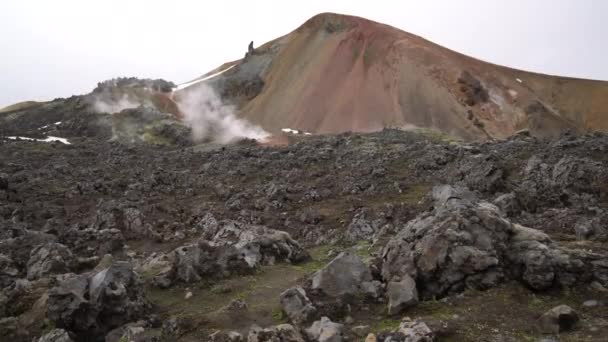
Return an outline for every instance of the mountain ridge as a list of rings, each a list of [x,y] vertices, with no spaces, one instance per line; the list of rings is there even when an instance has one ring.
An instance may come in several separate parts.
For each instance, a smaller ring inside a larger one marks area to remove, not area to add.
[[[313,17],[293,31],[258,47],[252,56],[225,64],[236,68],[210,82],[228,100],[236,103],[241,117],[272,132],[288,127],[316,133],[338,133],[346,131],[372,131],[387,127],[405,127],[412,126],[435,129],[467,139],[505,138],[522,129],[530,129],[537,136],[556,136],[564,130],[584,131],[608,129],[608,113],[602,109],[608,107],[608,82],[548,75],[496,65],[456,52],[394,27],[357,17],[331,13],[323,13]],[[228,94],[223,83],[226,79],[247,80],[252,73],[265,83],[255,95],[244,101]],[[467,93],[490,92],[479,103]],[[195,85],[186,91],[196,91]]]

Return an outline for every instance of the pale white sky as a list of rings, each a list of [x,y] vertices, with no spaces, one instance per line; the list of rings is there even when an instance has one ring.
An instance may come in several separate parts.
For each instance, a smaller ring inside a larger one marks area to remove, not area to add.
[[[608,1],[600,0],[384,0],[365,1],[343,0],[255,1],[149,0],[2,0],[0,4],[0,107],[22,100],[62,97],[89,92],[99,81],[120,76],[163,78],[179,83],[192,79],[227,61],[242,58],[250,41],[255,40],[255,46],[289,32],[319,12],[336,12],[356,15],[385,23],[424,37],[443,46],[490,62],[533,71],[579,77],[608,80]]]

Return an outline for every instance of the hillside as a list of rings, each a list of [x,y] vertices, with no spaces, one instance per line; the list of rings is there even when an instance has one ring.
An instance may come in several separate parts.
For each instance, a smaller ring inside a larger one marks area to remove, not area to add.
[[[553,136],[565,129],[579,131],[608,130],[608,82],[549,76],[494,65],[454,52],[399,29],[357,17],[326,13],[313,17],[296,30],[256,49],[244,59],[226,64],[206,75],[220,74],[204,82],[196,83],[178,91],[176,95],[197,92],[201,84],[212,84],[224,98],[238,105],[240,116],[276,134],[284,127],[316,133],[337,133],[347,131],[374,131],[388,126],[433,128],[454,136],[466,139],[504,138],[522,129],[530,129],[536,136]]]

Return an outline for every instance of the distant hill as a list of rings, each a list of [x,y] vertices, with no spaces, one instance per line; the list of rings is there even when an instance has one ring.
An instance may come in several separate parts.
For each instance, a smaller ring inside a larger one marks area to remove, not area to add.
[[[347,131],[372,131],[387,127],[417,127],[434,129],[468,140],[507,137],[522,129],[528,129],[537,136],[553,136],[567,129],[577,131],[608,130],[608,82],[550,76],[508,68],[484,62],[447,49],[399,29],[357,17],[326,13],[313,17],[295,31],[261,46],[241,60],[228,63],[206,74],[203,82],[192,82],[176,92],[176,96],[199,91],[202,83],[211,84],[223,97],[236,105],[241,116],[275,134],[285,127],[315,133],[335,133]]]

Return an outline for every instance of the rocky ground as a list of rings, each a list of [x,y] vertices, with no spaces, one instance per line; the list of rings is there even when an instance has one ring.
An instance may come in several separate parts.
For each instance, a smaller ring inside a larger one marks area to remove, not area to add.
[[[506,141],[471,144],[451,141],[435,133],[388,130],[372,134],[346,134],[334,136],[292,136],[287,146],[261,146],[250,140],[227,146],[174,144],[153,145],[113,139],[110,129],[99,136],[77,137],[83,126],[68,121],[61,136],[69,136],[71,144],[0,139],[0,341],[536,341],[604,341],[608,335],[608,134],[566,135],[551,141],[542,141],[522,133]]]

